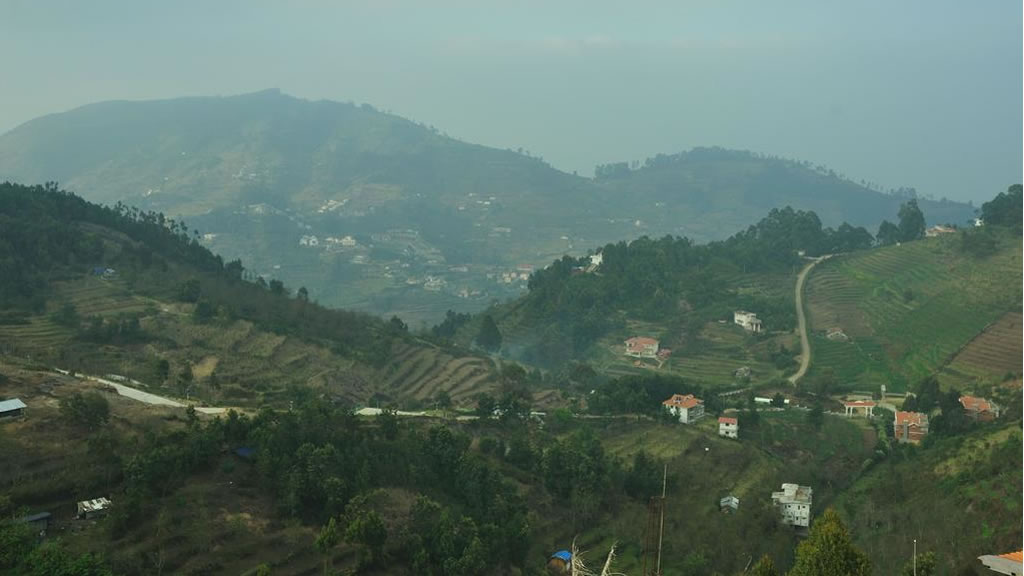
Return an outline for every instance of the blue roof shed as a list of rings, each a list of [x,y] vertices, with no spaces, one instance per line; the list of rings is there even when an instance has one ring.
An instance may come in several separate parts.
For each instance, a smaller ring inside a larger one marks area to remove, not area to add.
[[[557,558],[562,560],[567,563],[571,561],[572,556],[570,552],[566,550],[562,550],[553,554],[550,558]]]

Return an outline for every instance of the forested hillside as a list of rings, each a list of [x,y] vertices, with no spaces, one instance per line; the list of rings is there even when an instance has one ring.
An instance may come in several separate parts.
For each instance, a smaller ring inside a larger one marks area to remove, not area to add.
[[[395,313],[411,324],[440,322],[442,310],[475,311],[522,291],[528,270],[565,255],[581,256],[590,247],[641,237],[684,236],[696,242],[719,240],[752,224],[771,209],[787,206],[818,213],[824,225],[836,227],[843,221],[874,231],[881,220],[891,216],[912,191],[882,194],[820,167],[744,152],[708,148],[654,157],[632,170],[627,164],[599,167],[595,179],[563,173],[528,153],[472,145],[367,105],[303,101],[272,90],[235,97],[101,103],[37,119],[0,136],[0,178],[31,182],[55,180],[89,200],[112,204],[118,201],[186,221],[203,233],[199,241],[227,259],[243,258],[252,273],[307,287],[313,301],[390,316]],[[928,223],[962,223],[974,213],[967,204],[920,200]]]
[[[771,210],[768,215],[747,229],[723,241],[699,244],[685,238],[667,236],[656,240],[645,238],[600,247],[599,259],[564,257],[530,276],[529,294],[513,304],[500,305],[486,314],[494,317],[503,336],[501,349],[512,356],[547,367],[557,367],[574,360],[601,363],[601,357],[622,357],[621,342],[635,335],[658,338],[661,347],[671,349],[672,357],[658,368],[677,370],[689,378],[707,376],[716,384],[733,382],[733,372],[743,366],[763,368],[757,378],[765,382],[792,365],[793,347],[790,337],[796,325],[793,287],[796,274],[812,256],[869,249],[875,241],[867,230],[844,223],[836,229],[824,227],[816,214],[787,208]],[[743,337],[743,329],[732,325],[734,310],[754,311],[766,327],[762,336]],[[704,371],[694,363],[718,356],[732,357],[732,361]],[[462,338],[474,337],[477,324],[466,323]],[[715,346],[727,340],[730,346]]]
[[[388,322],[360,313],[328,309],[310,300],[306,288],[289,289],[280,280],[247,282],[241,261],[224,262],[199,243],[182,222],[120,205],[110,208],[92,204],[50,185],[29,187],[6,183],[0,187],[0,352],[33,359],[42,365],[99,374],[111,373],[134,379],[168,395],[217,405],[281,405],[312,394],[324,394],[358,404],[374,399],[414,407],[443,390],[459,403],[492,386],[490,362],[455,350],[444,351],[409,335],[406,325],[396,318]]]

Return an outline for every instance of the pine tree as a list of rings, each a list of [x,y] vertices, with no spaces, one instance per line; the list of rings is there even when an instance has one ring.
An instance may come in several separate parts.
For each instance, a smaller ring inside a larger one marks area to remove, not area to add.
[[[765,554],[752,568],[749,574],[752,576],[779,576],[779,574],[775,567],[772,558]]]
[[[810,532],[809,538],[799,544],[796,550],[795,564],[787,576],[868,576],[872,574],[870,562],[865,554],[853,546],[850,534],[834,509],[830,508],[815,523]]]
[[[501,348],[502,340],[502,336],[491,315],[484,315],[482,322],[481,327],[476,339],[477,344],[489,351],[496,351]]]

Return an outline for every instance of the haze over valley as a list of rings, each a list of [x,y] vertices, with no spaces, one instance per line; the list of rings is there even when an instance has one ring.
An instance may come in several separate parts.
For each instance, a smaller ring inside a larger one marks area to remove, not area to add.
[[[0,576],[983,576],[1024,572],[1024,113],[1024,10],[1020,2],[644,2],[353,2],[0,0],[0,434]]]

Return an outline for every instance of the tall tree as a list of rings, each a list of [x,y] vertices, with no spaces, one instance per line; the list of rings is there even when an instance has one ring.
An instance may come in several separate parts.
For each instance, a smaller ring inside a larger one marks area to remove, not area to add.
[[[1021,228],[1022,202],[1022,184],[1016,184],[1009,187],[1005,193],[1000,193],[992,200],[983,204],[981,208],[981,216],[986,225],[1007,226],[1013,227],[1019,232]]]
[[[332,549],[336,546],[340,539],[341,534],[337,526],[336,520],[332,517],[325,526],[322,527],[320,532],[315,539],[315,546],[320,553],[324,556],[324,576],[329,575],[329,568],[332,559],[331,556]]]
[[[491,315],[484,315],[479,332],[476,339],[477,344],[489,351],[496,351],[501,348],[502,340],[502,335]]]
[[[872,574],[871,565],[866,554],[855,547],[852,542],[851,536],[834,509],[830,508],[815,523],[811,529],[809,537],[798,545],[794,565],[787,576],[868,576]]]
[[[880,245],[885,246],[894,244],[900,240],[900,230],[898,226],[884,219],[879,228],[875,238]]]
[[[900,240],[905,242],[922,238],[925,232],[925,218],[917,203],[917,199],[911,199],[901,205],[898,215],[899,219],[898,227],[900,232]]]

